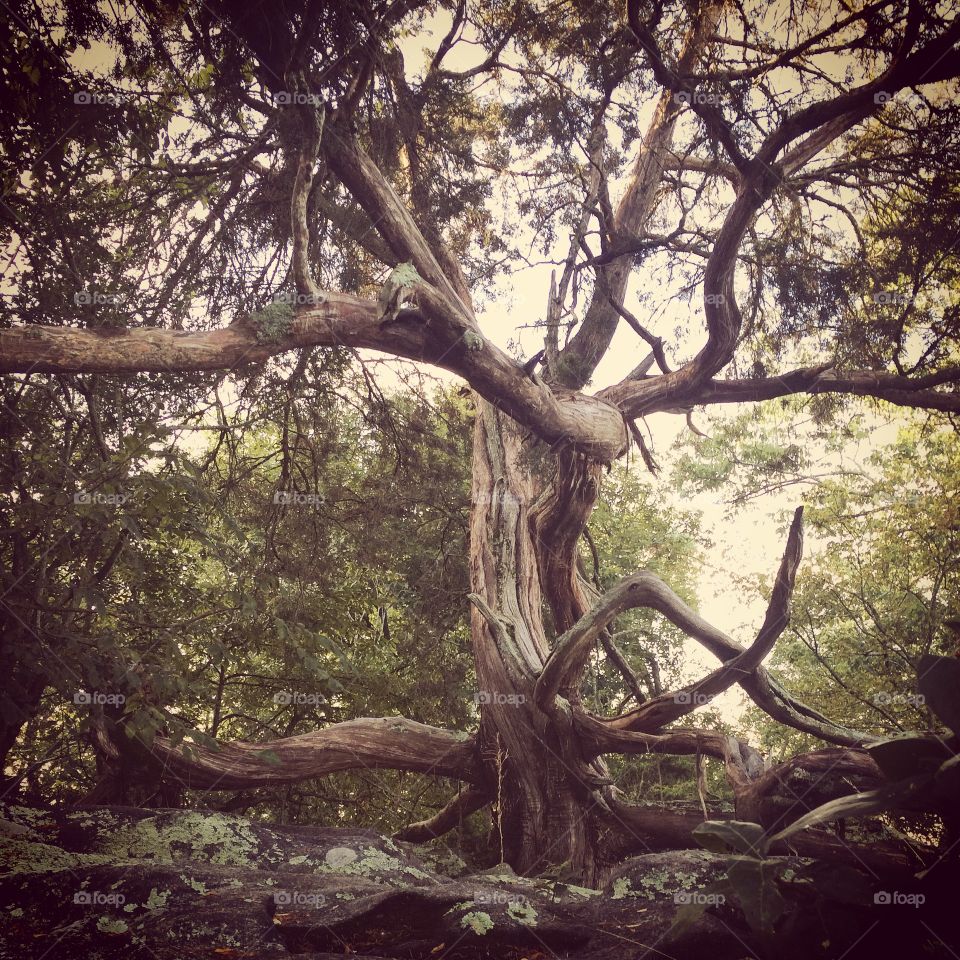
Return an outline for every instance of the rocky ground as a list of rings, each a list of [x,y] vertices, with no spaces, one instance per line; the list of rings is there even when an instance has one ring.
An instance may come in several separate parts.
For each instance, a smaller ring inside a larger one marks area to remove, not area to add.
[[[827,893],[811,884],[810,863],[783,857],[763,862],[779,878],[770,895],[717,896],[717,885],[742,858],[694,850],[655,853],[630,859],[618,867],[603,891],[541,879],[518,878],[505,865],[477,875],[441,846],[413,847],[365,830],[269,826],[239,817],[208,812],[105,807],[55,811],[0,805],[0,957],[19,960],[241,958],[276,958],[293,952],[307,960],[333,957],[468,960],[475,958],[593,960],[648,957],[734,959],[749,957],[878,957],[894,948],[933,958],[954,936],[944,925],[950,913],[928,894],[923,907],[891,903],[886,914],[868,899],[874,886],[907,888],[911,878],[825,872]],[[776,921],[777,937],[763,931],[764,910]],[[933,929],[923,942],[921,920]]]

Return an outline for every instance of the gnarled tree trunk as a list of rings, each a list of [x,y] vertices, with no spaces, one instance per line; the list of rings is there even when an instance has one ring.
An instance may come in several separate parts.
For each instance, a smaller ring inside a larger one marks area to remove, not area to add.
[[[568,863],[575,873],[593,880],[598,873],[598,837],[601,827],[595,784],[604,773],[600,760],[588,765],[570,731],[540,709],[534,698],[534,686],[551,652],[551,638],[569,628],[584,611],[584,597],[576,582],[576,545],[580,530],[596,499],[599,465],[577,454],[552,450],[484,401],[479,403],[474,436],[470,567],[474,605],[471,622],[481,716],[480,744],[505,859],[519,871],[533,872],[549,864]]]

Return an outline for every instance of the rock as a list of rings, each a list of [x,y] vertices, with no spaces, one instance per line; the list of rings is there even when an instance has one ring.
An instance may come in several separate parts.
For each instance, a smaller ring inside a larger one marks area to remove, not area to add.
[[[677,937],[673,925],[684,894],[705,890],[724,876],[732,857],[687,849],[635,857],[617,866],[603,892],[544,878],[521,877],[503,865],[482,873],[450,878],[426,864],[430,849],[398,844],[369,830],[273,826],[222,813],[106,807],[50,811],[0,804],[0,903],[0,960],[183,960],[189,958],[264,960],[295,954],[305,960],[349,956],[357,960],[457,960],[551,958],[558,960],[634,960],[651,946],[650,958],[737,960],[761,948],[735,902],[710,907]],[[824,958],[822,931],[814,930],[805,941],[798,936],[794,947]],[[858,948],[846,960],[868,956]],[[845,915],[857,916],[855,909],[844,903]],[[787,866],[789,858],[771,858]]]

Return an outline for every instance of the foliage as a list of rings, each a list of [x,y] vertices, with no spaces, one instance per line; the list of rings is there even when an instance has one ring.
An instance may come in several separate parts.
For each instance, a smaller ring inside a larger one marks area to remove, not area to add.
[[[725,876],[708,887],[700,899],[680,909],[672,932],[674,936],[698,918],[713,903],[732,896],[739,903],[751,928],[772,953],[783,949],[791,930],[822,919],[837,901],[855,910],[877,903],[869,878],[852,866],[814,862],[795,866],[769,855],[772,847],[811,827],[843,818],[863,817],[886,811],[898,811],[909,818],[931,813],[941,820],[940,853],[932,870],[938,878],[960,859],[955,848],[960,796],[960,742],[956,729],[960,724],[956,703],[960,702],[960,664],[954,658],[925,656],[918,663],[917,688],[941,722],[951,729],[952,736],[911,736],[879,741],[867,747],[890,782],[875,790],[840,797],[812,810],[771,836],[759,824],[733,821],[706,821],[693,831],[694,838],[708,851],[733,853]],[[806,886],[816,899],[791,905],[789,892]],[[921,904],[926,888],[921,884],[916,887]]]

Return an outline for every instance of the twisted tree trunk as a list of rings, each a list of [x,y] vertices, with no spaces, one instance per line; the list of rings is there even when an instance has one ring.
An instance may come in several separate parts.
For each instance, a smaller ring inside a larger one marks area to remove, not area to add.
[[[566,726],[539,708],[533,690],[551,651],[551,638],[569,628],[585,611],[585,601],[576,579],[576,547],[578,535],[596,499],[598,464],[574,453],[553,451],[485,402],[481,402],[476,420],[473,457],[473,494],[470,566],[474,606],[471,623],[481,714],[480,745],[504,857],[520,872],[534,872],[549,864],[568,863],[574,873],[593,880],[601,867],[598,856],[602,803],[597,792],[605,771],[600,761],[589,762],[581,753],[567,716]]]

